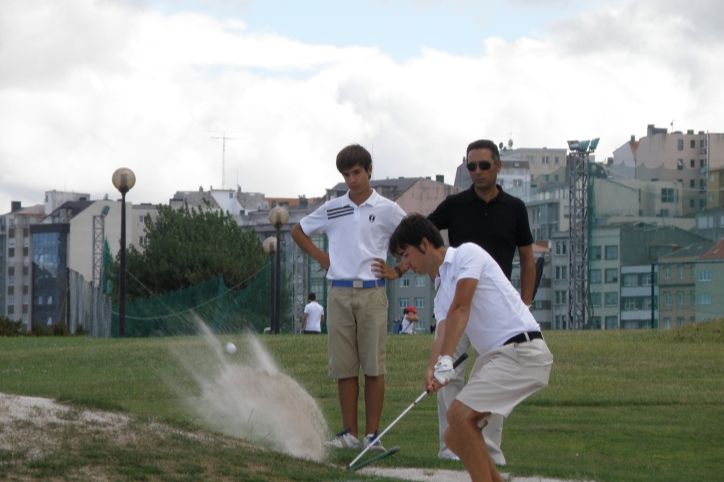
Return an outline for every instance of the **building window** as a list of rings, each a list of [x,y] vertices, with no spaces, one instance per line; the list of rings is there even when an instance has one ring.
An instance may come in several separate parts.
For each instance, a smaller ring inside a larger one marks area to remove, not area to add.
[[[707,164],[707,160],[705,159],[700,159],[700,167],[705,167]]]
[[[612,259],[618,259],[618,246],[614,245],[612,246],[606,246],[605,249],[605,259],[609,260]]]
[[[684,162],[683,159],[678,159],[677,162],[677,169],[679,170],[683,170],[684,166]]]
[[[696,185],[695,180],[693,179],[691,179],[689,185],[690,183],[690,188],[695,189]],[[695,167],[694,160],[692,160],[692,167]]]
[[[683,266],[679,266],[678,269],[678,277],[679,279],[683,279],[684,277],[684,268]]]
[[[699,304],[702,305],[710,305],[711,303],[711,294],[705,293],[701,293],[699,299]]]
[[[559,162],[559,158],[557,155],[554,159],[554,163],[557,164],[559,164],[560,160]]]
[[[139,239],[139,245],[142,246],[147,246],[148,242],[148,240],[146,236],[140,236]]]
[[[711,275],[710,271],[706,270],[700,270],[699,275],[699,282],[707,282],[711,281]]]
[[[601,260],[601,246],[591,246],[590,249],[590,259],[593,260]]]
[[[556,244],[556,255],[566,255],[567,253],[567,243],[564,241],[557,241]]]
[[[690,293],[691,299],[691,305],[696,305],[696,293],[695,291],[691,291]]]
[[[690,148],[695,149],[696,147],[696,142],[695,140],[691,140],[690,143]]]
[[[679,151],[683,150],[684,146],[684,141],[680,139],[680,140],[677,141],[677,147]]]
[[[607,316],[606,315],[605,320],[606,329],[609,330],[617,329],[618,327],[618,320],[617,316]]]
[[[664,268],[664,279],[670,279],[670,266],[669,268],[668,266]]]
[[[663,188],[661,191],[661,202],[664,203],[674,203],[675,201],[675,190],[672,188]]]
[[[549,164],[550,162],[550,156],[542,156],[542,164]]]
[[[624,282],[624,286],[629,287],[633,287],[638,286],[638,275],[634,274],[625,274],[623,278]]]
[[[650,273],[645,273],[647,274],[642,274],[641,280],[642,282],[642,286],[650,286],[652,277]]]
[[[608,307],[614,307],[618,306],[618,293],[616,292],[606,292],[605,295],[605,306]]]
[[[566,298],[567,300],[567,291],[555,291],[555,301],[557,305],[567,304]]]
[[[633,310],[638,308],[637,298],[625,298],[624,301],[624,308],[628,310]]]
[[[589,299],[592,307],[600,307],[601,305],[601,293],[599,292],[592,292],[594,293],[590,293]]]
[[[423,276],[416,276],[415,281],[415,286],[418,287],[424,287],[425,285],[425,277]]]
[[[406,288],[410,286],[410,281],[409,277],[403,277],[399,279],[399,287],[404,288]]]
[[[695,201],[694,199],[690,199],[689,203],[690,207],[691,208],[695,208]]]
[[[647,298],[642,298],[642,309],[645,309],[650,310],[652,306],[652,299],[649,297],[645,297]]]
[[[664,320],[664,328],[670,328],[670,324],[671,320],[670,317],[665,317]]]
[[[618,281],[618,270],[619,269],[616,268],[612,269],[605,269],[605,282],[608,283],[617,283]]]
[[[684,304],[684,292],[682,291],[677,291],[677,303],[679,306],[683,306]]]
[[[409,299],[407,298],[398,298],[398,308],[403,310],[406,309],[409,305]]]
[[[567,279],[567,267],[565,266],[556,266],[555,271],[555,279],[558,280],[563,280]]]
[[[671,306],[671,299],[670,292],[664,292],[664,306]]]
[[[416,297],[414,303],[414,307],[417,309],[421,309],[425,308],[425,298],[423,297]]]
[[[601,283],[601,270],[599,269],[592,269],[590,272],[590,276],[589,283],[594,284]]]

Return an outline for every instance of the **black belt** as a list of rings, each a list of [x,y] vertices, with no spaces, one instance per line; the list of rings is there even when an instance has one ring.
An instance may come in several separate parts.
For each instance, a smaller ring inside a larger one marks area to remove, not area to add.
[[[534,339],[543,339],[543,334],[539,331],[532,331],[528,332],[524,332],[517,335],[507,340],[504,345],[515,343],[521,343],[533,340]]]

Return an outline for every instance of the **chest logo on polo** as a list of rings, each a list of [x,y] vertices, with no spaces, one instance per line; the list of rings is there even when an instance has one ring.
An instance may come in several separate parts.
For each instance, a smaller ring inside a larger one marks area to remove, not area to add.
[[[374,214],[370,214],[368,218],[371,223],[375,221],[376,220],[376,216]]]

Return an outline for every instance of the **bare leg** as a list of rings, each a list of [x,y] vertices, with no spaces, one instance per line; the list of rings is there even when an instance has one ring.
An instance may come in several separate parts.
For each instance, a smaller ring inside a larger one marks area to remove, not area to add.
[[[366,430],[365,435],[369,434],[373,434],[378,430],[384,402],[385,388],[385,382],[384,375],[374,377],[365,375],[365,401],[366,423]]]
[[[337,379],[338,389],[338,394],[342,417],[343,429],[349,428],[352,435],[359,438],[358,433],[358,408],[359,386],[359,381],[357,377]]]
[[[489,455],[478,423],[491,413],[478,413],[457,400],[455,400],[448,409],[447,416],[449,426],[445,433],[445,441],[447,445],[463,462],[473,482],[504,482]]]

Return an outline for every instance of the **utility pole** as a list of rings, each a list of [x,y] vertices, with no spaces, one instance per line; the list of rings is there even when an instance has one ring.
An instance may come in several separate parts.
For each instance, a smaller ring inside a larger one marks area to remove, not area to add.
[[[235,140],[238,138],[227,137],[225,131],[221,131],[222,135],[221,136],[211,137],[212,139],[217,140],[222,139],[222,190],[225,189],[225,144],[227,140]]]

